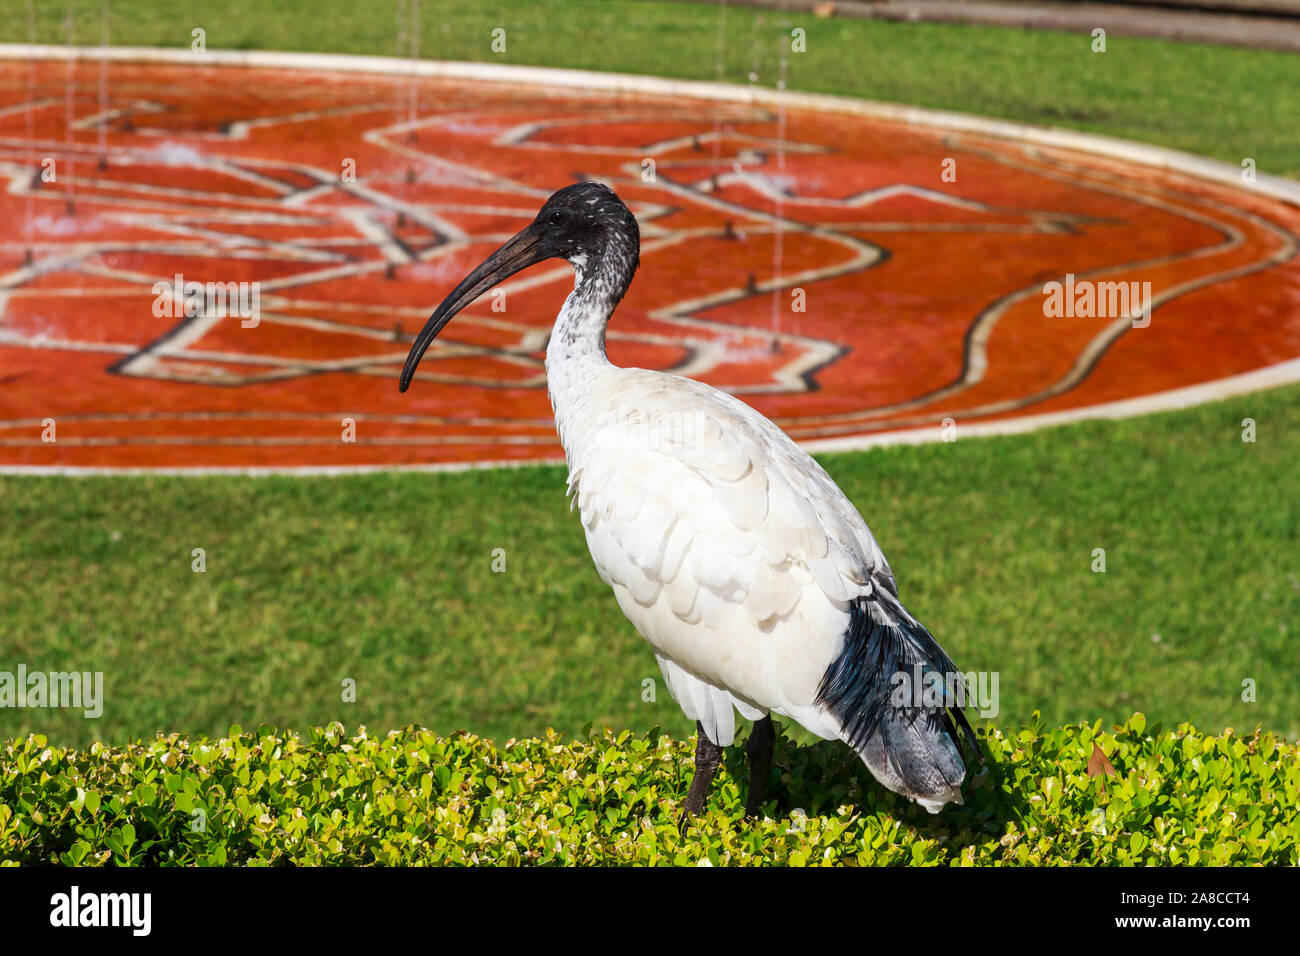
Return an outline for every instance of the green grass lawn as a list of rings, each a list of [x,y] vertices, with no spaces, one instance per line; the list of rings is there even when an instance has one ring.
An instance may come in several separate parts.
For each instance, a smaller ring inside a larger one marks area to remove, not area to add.
[[[0,738],[38,729],[58,743],[152,735],[155,730],[216,733],[233,723],[301,728],[335,720],[382,730],[417,722],[440,732],[461,728],[496,738],[578,730],[585,723],[687,734],[690,728],[664,690],[651,651],[631,629],[590,563],[578,520],[568,511],[561,468],[540,467],[452,474],[389,473],[341,478],[152,477],[0,479],[6,534],[0,537],[0,623],[5,661],[27,661],[29,668],[103,670],[108,704],[98,721],[64,711],[0,710]],[[1300,452],[1300,388],[1291,387],[1167,415],[1050,429],[1036,434],[826,456],[825,465],[871,524],[894,565],[903,598],[963,667],[1000,673],[1001,726],[1020,726],[1038,709],[1048,722],[1122,720],[1137,709],[1170,727],[1187,719],[1215,732],[1227,725],[1300,735],[1300,664],[1292,631],[1300,620],[1300,531],[1294,487]],[[1258,422],[1257,443],[1239,440],[1244,417]],[[1107,572],[1091,571],[1094,548],[1106,548]],[[206,573],[191,571],[193,548],[206,550]],[[494,548],[506,549],[506,573],[491,570]],[[1240,699],[1247,677],[1258,685],[1255,704]],[[341,700],[345,678],[356,681],[356,703]],[[642,701],[645,679],[655,679],[656,702]]]
[[[686,734],[690,729],[662,687],[651,653],[624,620],[591,565],[557,467],[440,475],[388,474],[339,478],[0,478],[0,668],[104,670],[107,708],[96,722],[64,712],[0,709],[0,738],[38,729],[60,744],[174,732],[217,734],[233,723],[301,728],[334,720],[381,730],[411,723],[504,738],[555,729],[574,735],[584,723]],[[869,520],[896,570],[903,596],[963,668],[999,671],[1002,726],[1023,724],[1036,709],[1049,721],[1122,720],[1137,709],[1169,726],[1191,719],[1206,731],[1256,726],[1300,736],[1300,661],[1290,629],[1300,627],[1300,536],[1297,531],[1300,389],[1288,388],[1179,413],[1055,429],[1031,435],[831,456],[824,463]],[[809,52],[791,56],[789,86],[967,111],[1135,138],[1236,161],[1252,155],[1262,171],[1300,175],[1300,58],[1282,54],[1111,37],[1109,53],[1090,54],[1086,37],[988,28],[806,19]],[[711,7],[645,2],[424,3],[422,54],[715,79],[719,13]],[[394,23],[387,4],[220,2],[168,5],[114,0],[111,35],[116,43],[181,46],[202,26],[210,47],[393,53]],[[739,81],[756,65],[761,83],[773,84],[778,17],[729,8],[723,77]],[[2,0],[0,41],[26,41],[26,4]],[[64,41],[63,5],[37,4],[37,40]],[[76,38],[97,41],[99,4],[77,3]],[[507,54],[490,53],[490,30],[507,29]],[[1241,418],[1259,422],[1259,442],[1240,442]],[[1093,548],[1107,549],[1107,573],[1091,572]],[[207,573],[191,572],[192,548],[206,549]],[[492,573],[492,550],[506,549],[507,573]],[[1244,679],[1257,682],[1257,702],[1241,701]],[[346,678],[356,680],[356,703],[341,701]],[[643,701],[645,679],[656,679],[657,700]]]

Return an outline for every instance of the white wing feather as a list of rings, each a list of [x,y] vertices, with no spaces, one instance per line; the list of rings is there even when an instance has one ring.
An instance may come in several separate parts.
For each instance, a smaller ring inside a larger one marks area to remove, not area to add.
[[[879,585],[896,590],[888,564],[862,518],[821,468],[776,427],[740,401],[688,379],[644,370],[614,369],[594,383],[582,410],[583,422],[568,422],[570,478],[593,560],[627,616],[657,652],[669,688],[688,716],[702,721],[714,742],[728,746],[734,736],[733,702],[749,720],[770,710],[791,717],[821,736],[838,737],[837,725],[813,702],[821,678],[842,647],[850,602]]]

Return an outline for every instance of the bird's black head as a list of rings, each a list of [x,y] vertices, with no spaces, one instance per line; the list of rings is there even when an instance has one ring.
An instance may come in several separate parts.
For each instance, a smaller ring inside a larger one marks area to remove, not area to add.
[[[452,317],[486,291],[525,268],[550,258],[568,259],[582,277],[590,270],[607,270],[615,302],[622,296],[637,266],[639,255],[639,231],[636,219],[611,188],[595,182],[582,182],[560,189],[550,196],[532,223],[489,256],[452,291],[432,315],[410,349],[399,382],[399,390],[406,391],[423,354]]]
[[[625,254],[628,247],[635,253],[639,246],[639,231],[636,219],[611,188],[597,182],[582,182],[560,189],[550,196],[529,228],[540,230],[543,244],[551,256],[573,260],[577,257],[590,261],[608,254]]]

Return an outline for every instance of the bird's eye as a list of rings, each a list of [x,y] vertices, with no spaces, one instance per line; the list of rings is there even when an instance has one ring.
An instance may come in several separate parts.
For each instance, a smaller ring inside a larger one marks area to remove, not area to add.
[[[548,224],[553,225],[559,225],[563,220],[563,213],[558,209],[553,211],[548,215],[547,220]]]

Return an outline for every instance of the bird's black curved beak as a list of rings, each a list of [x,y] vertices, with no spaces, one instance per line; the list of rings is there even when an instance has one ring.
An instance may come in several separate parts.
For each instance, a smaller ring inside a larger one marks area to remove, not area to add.
[[[399,381],[399,390],[404,393],[409,386],[419,362],[434,339],[455,315],[489,289],[527,267],[552,257],[553,253],[546,251],[541,229],[534,222],[494,252],[459,283],[433,313],[415,340],[405,362]]]

